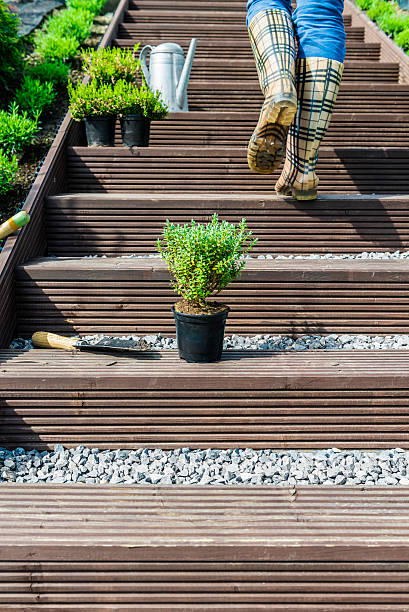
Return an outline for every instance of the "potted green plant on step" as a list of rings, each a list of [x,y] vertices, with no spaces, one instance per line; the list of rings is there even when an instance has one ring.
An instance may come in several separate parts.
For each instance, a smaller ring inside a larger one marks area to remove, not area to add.
[[[152,92],[144,83],[139,87],[132,83],[120,79],[114,86],[114,93],[120,117],[122,140],[123,145],[131,147],[136,146],[148,146],[149,142],[151,121],[164,119],[168,114],[167,106],[162,101],[160,92]]]
[[[70,102],[70,110],[74,120],[80,121],[84,119],[85,123],[88,146],[114,146],[115,123],[117,111],[117,106],[112,85],[108,84],[100,84],[96,81],[92,81],[87,83],[80,83],[74,86],[70,83],[68,85],[68,91]]]
[[[245,256],[254,245],[256,241],[248,230],[245,218],[237,225],[224,221],[219,221],[216,213],[209,224],[197,224],[193,219],[190,225],[176,225],[167,221],[163,233],[163,238],[158,240],[158,249],[161,256],[166,261],[173,280],[170,285],[183,299],[171,307],[175,318],[177,340],[180,357],[189,362],[213,362],[221,359],[226,318],[230,309],[227,305],[211,300],[238,277],[245,264]]]

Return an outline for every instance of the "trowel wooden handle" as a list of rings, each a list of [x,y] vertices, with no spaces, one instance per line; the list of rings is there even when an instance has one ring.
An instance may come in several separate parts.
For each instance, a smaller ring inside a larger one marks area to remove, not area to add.
[[[77,337],[71,338],[66,337],[51,333],[45,332],[35,332],[32,336],[32,341],[35,347],[40,348],[49,348],[61,349],[71,351],[76,348]]]
[[[10,218],[0,226],[0,239],[4,239],[11,234],[16,230],[21,227],[22,227],[28,223],[31,217],[24,211],[20,211]]]

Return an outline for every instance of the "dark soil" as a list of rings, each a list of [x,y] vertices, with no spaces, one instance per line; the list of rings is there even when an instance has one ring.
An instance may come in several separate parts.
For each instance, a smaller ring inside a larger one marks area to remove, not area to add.
[[[211,315],[221,313],[227,310],[228,306],[224,304],[217,302],[207,302],[207,307],[203,308],[192,304],[184,300],[175,304],[175,310],[180,313],[184,314],[197,315]]]

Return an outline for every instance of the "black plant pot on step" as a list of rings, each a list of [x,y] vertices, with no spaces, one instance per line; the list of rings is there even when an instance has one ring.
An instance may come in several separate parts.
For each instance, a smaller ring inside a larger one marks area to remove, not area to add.
[[[208,315],[194,315],[178,313],[172,305],[172,311],[174,315],[176,326],[176,332],[178,348],[180,357],[188,362],[212,362],[219,361],[222,355],[223,343],[226,320],[230,309],[228,308],[224,311],[219,313]]]
[[[136,114],[124,115],[120,120],[121,126],[122,142],[124,146],[133,147],[149,147],[150,129],[150,120],[142,115]]]
[[[91,117],[85,118],[85,126],[88,146],[92,147],[101,146],[110,147],[114,146],[115,124],[115,116],[99,116],[97,117]]]

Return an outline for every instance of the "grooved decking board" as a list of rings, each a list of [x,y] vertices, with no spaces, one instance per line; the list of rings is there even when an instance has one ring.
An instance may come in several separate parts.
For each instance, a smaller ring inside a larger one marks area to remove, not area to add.
[[[254,67],[254,58],[242,59],[208,58],[204,59],[196,58],[193,64],[190,80],[190,82],[201,81],[207,81],[210,90],[213,82],[242,80],[252,81],[258,85],[258,78],[257,73]],[[383,82],[391,82],[398,83],[399,79],[399,63],[384,63],[369,61],[352,61],[350,60],[345,62],[345,67],[343,75],[343,82],[356,81],[360,83],[367,81],[373,83],[374,81]]]
[[[237,59],[253,59],[253,56],[249,40],[225,39],[219,42],[201,38],[195,54],[195,58],[231,58],[231,49],[234,48],[234,54]],[[363,43],[362,41],[348,40],[346,42],[347,60],[366,60],[379,61],[381,48],[380,43]],[[133,48],[135,44],[135,39],[117,38],[114,42],[114,46],[125,48]],[[183,48],[186,55],[191,38],[187,35],[179,35],[178,42]],[[158,45],[165,40],[161,38],[155,39],[149,37],[143,40],[138,37],[141,47],[147,44]]]
[[[102,448],[179,448],[185,446],[192,448],[343,448],[409,448],[409,351],[347,351],[284,353],[225,351],[222,362],[211,364],[189,364],[179,359],[174,351],[143,353],[140,358],[40,350],[26,352],[4,351],[0,352],[0,413],[1,417],[0,442],[1,446],[45,449],[59,443],[72,448],[79,444]]]
[[[296,203],[293,199],[270,196],[261,198],[257,196],[197,195],[178,194],[173,196],[141,194],[66,194],[49,198],[46,207],[46,219],[49,253],[64,257],[79,256],[97,253],[112,255],[156,252],[157,238],[162,232],[165,221],[169,218],[173,223],[189,223],[192,218],[200,222],[208,222],[216,211],[221,218],[237,223],[244,216],[258,240],[253,252],[262,253],[349,253],[376,250],[392,251],[409,249],[409,200],[407,196],[320,196],[316,202]]]
[[[272,194],[279,172],[272,175],[257,175],[248,169],[245,148],[161,147],[127,149],[122,147],[107,148],[68,147],[67,152],[68,191],[79,192],[139,192],[254,193]],[[331,148],[321,147],[317,171],[320,181],[320,191],[326,193],[409,193],[409,150],[392,148],[366,149]]]
[[[283,612],[309,611],[344,612],[403,612],[409,600],[405,584],[409,554],[408,535],[408,489],[341,488],[327,487],[323,489],[242,487],[95,487],[76,485],[12,486],[2,485],[1,511],[4,534],[0,547],[1,559],[0,570],[6,568],[5,577],[18,577],[11,591],[6,582],[0,583],[0,602],[9,609],[61,611],[76,610],[169,610],[184,611],[273,610]]]
[[[239,278],[219,296],[219,301],[228,303],[231,308],[226,328],[227,332],[247,334],[264,333],[301,335],[307,333],[371,333],[376,334],[407,333],[409,322],[409,261],[350,261],[310,260],[304,261],[250,260]],[[38,260],[18,267],[16,272],[17,308],[19,319],[17,334],[26,336],[40,330],[68,333],[102,333],[120,334],[158,332],[174,334],[174,323],[170,308],[177,299],[169,285],[169,274],[164,263],[159,260],[109,258],[87,259],[51,259]]]
[[[354,112],[374,114],[374,125],[376,126],[377,114],[409,113],[409,84],[384,83],[380,82],[372,83],[342,82],[335,106],[335,112],[339,113],[344,112],[350,113]],[[191,82],[188,89],[190,110],[233,112],[242,107],[247,112],[252,111],[259,112],[262,102],[262,97],[259,84],[254,81],[241,81],[239,88],[235,82],[212,82],[210,88],[207,82]]]
[[[202,38],[206,40],[212,39],[217,40],[230,37],[240,40],[248,40],[248,33],[243,20],[243,24],[203,23],[153,23],[140,23],[124,22],[119,26],[118,31],[117,38],[133,38],[137,42],[142,39],[150,38],[154,41],[166,38],[177,43],[180,36],[194,36],[198,39],[199,45]],[[364,28],[346,26],[345,30],[349,40],[361,41],[364,42]]]
[[[250,113],[242,112],[221,113],[199,112],[192,111],[187,113],[171,113],[165,121],[152,122],[151,129],[150,146],[167,146],[171,145],[182,146],[246,146],[259,118],[259,113],[255,111]],[[374,130],[374,118],[372,113],[335,113],[332,118],[330,126],[322,145],[329,147],[361,147],[365,142],[365,146],[402,148],[409,146],[409,117],[405,114],[390,114],[378,115],[376,119],[376,130]],[[115,146],[121,146],[122,142],[119,122],[117,122],[116,131]]]

